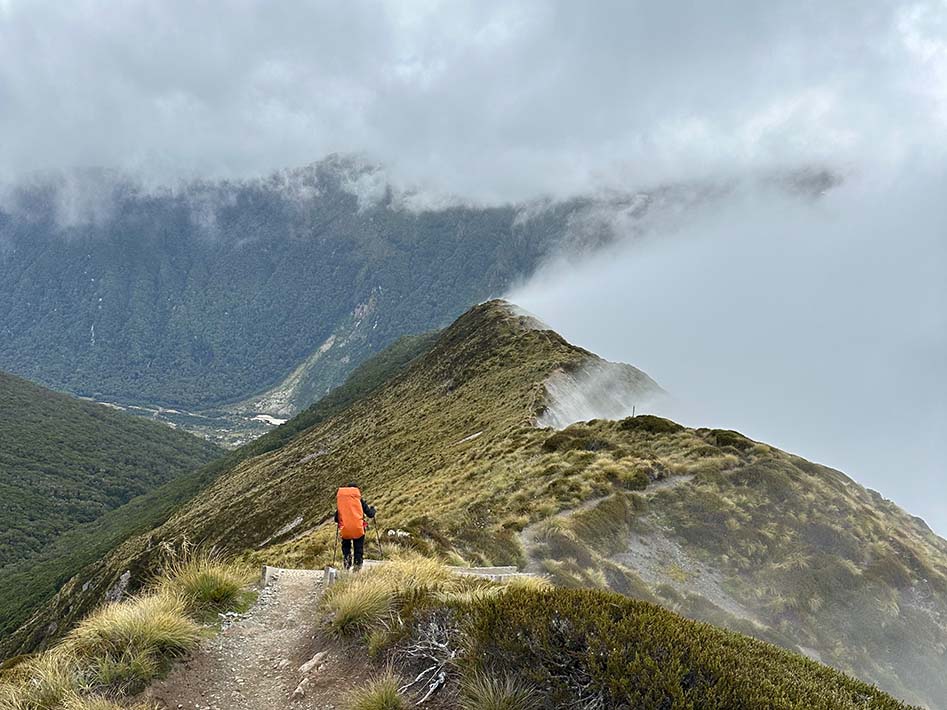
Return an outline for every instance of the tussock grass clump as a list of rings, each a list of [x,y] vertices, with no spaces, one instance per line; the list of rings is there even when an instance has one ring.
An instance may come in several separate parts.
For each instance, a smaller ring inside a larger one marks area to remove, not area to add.
[[[63,710],[123,710],[123,706],[117,704],[106,698],[99,696],[76,696],[67,700],[63,706]],[[151,710],[141,706],[134,706],[143,710]]]
[[[200,627],[188,618],[186,604],[180,597],[164,594],[155,594],[108,605],[89,616],[67,637],[67,643],[81,658],[109,654],[119,656],[130,651],[145,651],[157,656],[178,657],[193,649],[201,639]]]
[[[63,707],[66,702],[76,697],[83,687],[70,654],[58,652],[50,652],[25,662],[18,666],[12,682],[0,685],[0,709],[5,710],[57,710]]]
[[[461,683],[461,709],[466,710],[533,710],[539,707],[535,690],[532,686],[508,676],[497,677],[478,672],[471,675]]]
[[[136,692],[161,673],[170,662],[195,648],[201,637],[201,628],[188,617],[186,603],[178,597],[163,593],[139,597],[106,606],[86,618],[66,639],[64,647],[74,654],[82,673],[92,687],[113,693],[124,694]]]
[[[242,591],[253,580],[253,573],[250,567],[224,561],[212,553],[196,553],[183,560],[172,563],[165,578],[159,584],[158,591],[167,593],[183,601],[188,611],[200,619],[205,619],[223,611],[234,608],[240,603]]]
[[[103,606],[81,621],[56,648],[39,656],[21,661],[4,672],[7,682],[0,686],[0,710],[112,710],[118,707],[108,698],[119,698],[136,693],[165,671],[172,662],[195,648],[204,634],[196,619],[209,613],[235,607],[250,576],[246,568],[226,563],[210,555],[199,553],[171,566],[168,575],[153,584],[149,593]]]
[[[328,626],[331,632],[338,636],[350,636],[367,632],[376,627],[388,617],[392,611],[396,588],[384,579],[367,573],[345,582],[339,582],[327,591],[323,600],[323,605],[329,616]]]
[[[454,574],[442,564],[435,560],[414,555],[407,555],[377,568],[346,576],[326,591],[322,603],[330,632],[337,636],[365,635],[382,626],[403,606],[416,604],[424,600],[470,588],[471,582]]]
[[[406,710],[409,706],[408,702],[399,690],[402,682],[393,673],[389,672],[371,681],[365,688],[357,691],[352,701],[351,710]]]

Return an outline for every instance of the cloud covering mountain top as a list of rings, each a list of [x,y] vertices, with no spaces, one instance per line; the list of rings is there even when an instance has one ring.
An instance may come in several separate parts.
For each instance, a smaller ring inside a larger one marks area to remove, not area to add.
[[[828,163],[843,169],[870,157],[888,160],[947,137],[947,11],[940,2],[693,2],[660,3],[466,2],[272,3],[250,0],[227,6],[189,1],[106,3],[2,0],[0,14],[0,175],[10,178],[30,171],[94,165],[145,173],[158,179],[256,175],[318,159],[330,152],[364,152],[410,182],[485,200],[525,199],[540,194],[569,194],[603,185],[647,184],[750,169]]]

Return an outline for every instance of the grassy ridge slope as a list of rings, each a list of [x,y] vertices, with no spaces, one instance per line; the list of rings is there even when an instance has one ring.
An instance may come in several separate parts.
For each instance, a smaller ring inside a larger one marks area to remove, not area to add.
[[[32,642],[23,643],[34,634],[56,638],[88,609],[76,597],[68,601],[68,611],[58,607],[54,614],[40,614],[18,633],[12,633],[61,587],[84,567],[96,562],[109,551],[129,538],[149,531],[165,522],[175,509],[189,501],[219,476],[244,461],[279,449],[300,432],[343,410],[376,389],[415,358],[431,347],[436,334],[405,336],[355,370],[346,383],[290,421],[248,444],[206,465],[186,473],[102,516],[97,520],[68,532],[22,564],[8,566],[0,578],[0,656],[32,649]],[[101,596],[108,587],[91,587]]]
[[[938,684],[947,677],[944,645],[947,602],[940,591],[947,555],[944,544],[907,514],[875,497],[843,475],[727,431],[688,429],[656,417],[586,422],[559,432],[534,426],[548,404],[545,382],[553,374],[579,371],[596,357],[516,315],[502,302],[475,307],[442,333],[431,349],[367,397],[300,433],[278,449],[244,461],[221,476],[155,531],[127,542],[86,573],[70,581],[47,613],[54,616],[69,604],[90,605],[127,570],[135,581],[155,572],[157,543],[188,539],[213,544],[255,562],[317,567],[331,559],[334,538],[331,521],[336,486],[354,477],[380,512],[381,525],[407,533],[389,539],[426,554],[458,556],[472,562],[527,564],[535,555],[561,583],[606,588],[679,608],[682,612],[814,654],[907,697],[937,704],[944,697]],[[694,554],[704,567],[677,569],[659,560],[659,570],[679,586],[645,575],[645,562],[624,557],[677,540],[698,540],[707,537],[707,555]],[[654,530],[656,511],[673,511],[671,499],[687,510],[667,520],[673,531]],[[875,626],[841,624],[853,611]],[[806,580],[824,583],[814,603]],[[34,626],[33,643],[43,635]]]

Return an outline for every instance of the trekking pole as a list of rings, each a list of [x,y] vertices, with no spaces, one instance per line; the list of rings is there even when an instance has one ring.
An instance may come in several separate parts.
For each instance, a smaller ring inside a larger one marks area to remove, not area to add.
[[[377,520],[377,514],[376,516],[375,524],[376,536],[376,540],[378,545],[379,551],[380,559],[383,559],[384,555],[379,532]]]

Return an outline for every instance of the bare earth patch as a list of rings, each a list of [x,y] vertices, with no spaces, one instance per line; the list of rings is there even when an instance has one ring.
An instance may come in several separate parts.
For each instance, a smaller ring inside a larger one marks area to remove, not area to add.
[[[323,638],[318,626],[317,605],[322,592],[322,572],[307,570],[283,570],[261,593],[257,602],[247,615],[202,644],[199,650],[162,680],[156,683],[135,700],[148,700],[161,708],[195,710],[262,710],[266,709],[321,710],[348,708],[353,687],[363,685],[373,672],[364,651],[344,648]],[[324,654],[304,672],[299,671],[319,653]],[[302,682],[302,693],[296,692]]]

